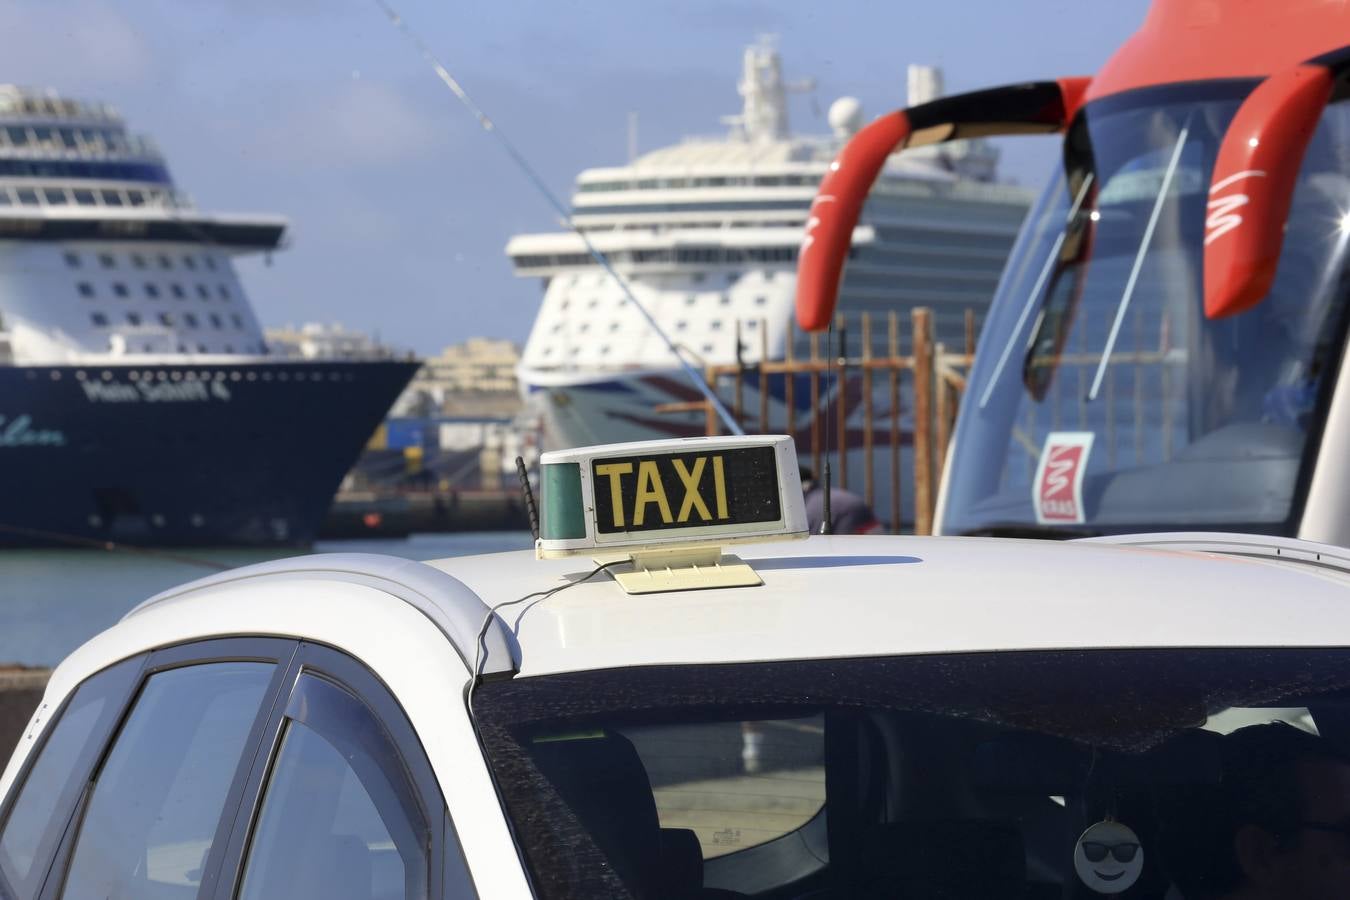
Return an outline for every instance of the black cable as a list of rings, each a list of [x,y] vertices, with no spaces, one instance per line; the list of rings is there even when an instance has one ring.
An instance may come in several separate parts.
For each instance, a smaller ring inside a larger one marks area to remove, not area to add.
[[[470,682],[466,700],[471,726],[477,734],[478,730],[473,710],[473,695],[476,688],[481,681],[481,668],[486,650],[485,641],[486,633],[494,617],[498,615],[499,611],[532,599],[542,600],[575,585],[587,582],[596,575],[612,566],[629,563],[629,559],[625,557],[598,565],[583,577],[543,591],[538,591],[514,600],[503,603],[489,610],[479,630],[475,643],[475,653]]]

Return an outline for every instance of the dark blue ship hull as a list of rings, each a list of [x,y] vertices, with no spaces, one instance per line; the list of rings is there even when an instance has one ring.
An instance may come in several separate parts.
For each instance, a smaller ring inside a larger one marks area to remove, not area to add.
[[[0,367],[0,546],[112,541],[143,545],[304,544],[311,542],[340,482],[418,364],[395,361],[271,361],[218,365],[64,366]]]

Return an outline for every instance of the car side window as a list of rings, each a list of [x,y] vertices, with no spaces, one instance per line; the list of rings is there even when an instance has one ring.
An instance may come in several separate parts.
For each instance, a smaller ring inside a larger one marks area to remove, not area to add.
[[[427,898],[431,829],[414,787],[390,737],[374,714],[354,695],[323,677],[306,673],[298,680],[288,705],[280,747],[265,792],[244,867],[239,897],[245,900],[279,897],[333,900],[383,900]]]
[[[114,897],[186,900],[195,898],[231,785],[277,666],[261,662],[220,662],[191,665],[159,672],[146,681],[95,782],[79,830],[61,896],[75,900],[103,900]]]
[[[29,900],[40,891],[53,853],[68,820],[74,801],[117,718],[145,660],[140,656],[96,673],[77,688],[54,723],[49,723],[43,743],[33,751],[33,760],[0,831],[0,896],[7,892],[17,900]]]

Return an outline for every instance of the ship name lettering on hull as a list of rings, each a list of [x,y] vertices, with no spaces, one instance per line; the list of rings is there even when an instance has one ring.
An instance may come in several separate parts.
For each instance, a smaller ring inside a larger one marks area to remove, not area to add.
[[[88,401],[96,403],[164,403],[229,401],[233,398],[230,389],[220,381],[158,382],[141,381],[134,383],[89,381],[82,381],[81,386]]]
[[[11,447],[47,446],[56,447],[63,446],[67,443],[63,432],[53,429],[33,428],[31,416],[24,414],[10,418],[0,414],[0,448]]]

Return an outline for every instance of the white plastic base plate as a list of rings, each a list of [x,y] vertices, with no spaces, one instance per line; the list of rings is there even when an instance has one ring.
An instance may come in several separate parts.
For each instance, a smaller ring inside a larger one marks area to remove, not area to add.
[[[633,554],[627,563],[612,566],[608,571],[627,594],[636,594],[732,587],[745,587],[763,585],[763,580],[750,566],[735,555],[721,553],[719,548],[690,550],[659,551]],[[596,557],[596,564],[615,561],[616,557]]]

